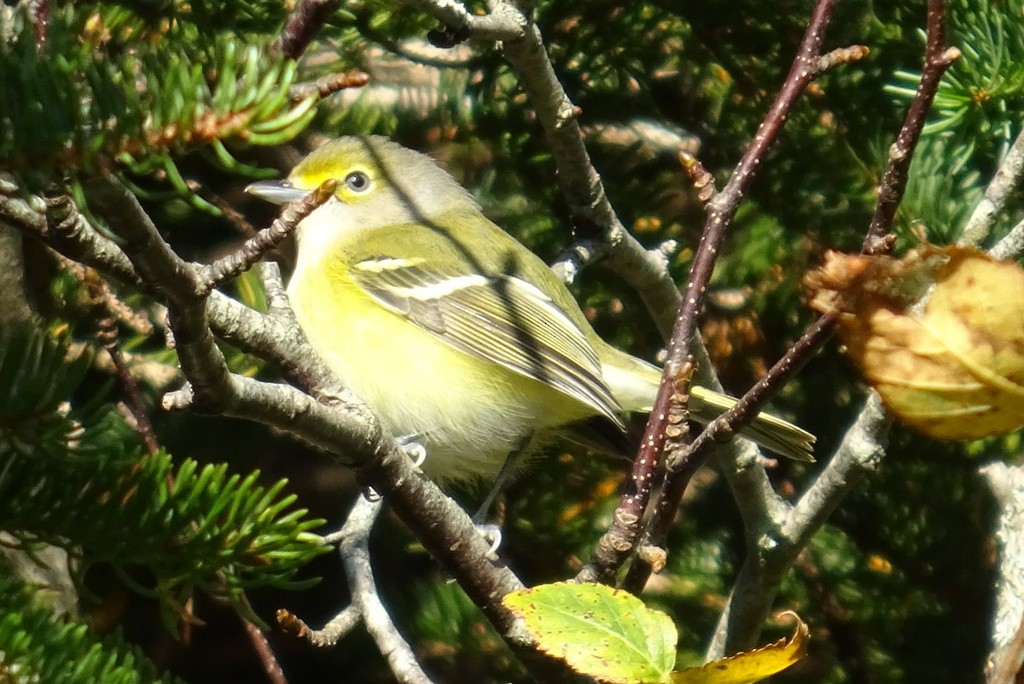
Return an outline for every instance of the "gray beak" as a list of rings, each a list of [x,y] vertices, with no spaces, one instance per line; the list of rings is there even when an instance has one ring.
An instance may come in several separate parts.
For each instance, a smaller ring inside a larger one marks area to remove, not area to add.
[[[308,195],[309,191],[296,188],[287,180],[272,180],[268,181],[260,181],[253,183],[246,187],[245,192],[272,203],[281,205],[300,200]]]

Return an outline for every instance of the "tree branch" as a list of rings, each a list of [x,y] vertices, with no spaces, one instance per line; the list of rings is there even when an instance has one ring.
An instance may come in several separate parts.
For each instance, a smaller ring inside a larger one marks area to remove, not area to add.
[[[397,630],[381,600],[373,577],[368,544],[372,526],[381,508],[382,500],[372,501],[364,497],[358,497],[340,532],[339,551],[343,561],[355,605],[357,605],[368,630],[398,681],[411,684],[430,684],[430,680],[420,667],[410,646]]]
[[[1024,221],[1020,221],[990,250],[990,254],[997,259],[1018,259],[1024,251]]]
[[[491,3],[490,13],[483,15],[477,15],[470,12],[457,0],[402,0],[404,4],[421,10],[431,15],[451,30],[452,34],[463,39],[471,38],[486,41],[513,41],[522,38],[527,22],[522,13],[510,3],[500,0]]]
[[[281,34],[274,43],[274,47],[290,59],[296,60],[302,55],[332,14],[340,7],[340,0],[302,0],[290,16]]]
[[[253,266],[257,262],[271,249],[277,246],[295,230],[299,223],[333,196],[338,186],[338,180],[328,179],[315,190],[299,201],[289,204],[271,226],[258,232],[232,253],[210,264],[199,267],[199,278],[202,285],[197,295],[204,297],[215,288],[236,277]]]
[[[818,0],[790,71],[752,143],[737,165],[725,187],[711,197],[707,206],[708,216],[689,276],[670,342],[661,385],[643,436],[632,474],[633,482],[658,482],[662,462],[666,464],[670,472],[659,494],[644,545],[660,546],[675,514],[682,494],[692,475],[710,454],[709,436],[700,443],[700,451],[686,451],[687,432],[676,428],[688,419],[687,394],[678,392],[677,381],[684,363],[697,339],[697,324],[705,292],[726,233],[744,192],[754,177],[764,155],[776,138],[798,97],[816,75],[821,64],[821,42],[833,8],[833,0]],[[592,570],[596,576],[607,580],[626,559],[635,542],[638,525],[623,530],[618,523],[639,520],[647,509],[648,499],[642,489],[639,497],[628,491],[619,504],[621,509],[606,537],[617,545],[598,556]],[[652,568],[639,558],[629,575],[629,588],[636,590],[644,584]],[[778,509],[777,503],[763,489],[766,478],[752,489],[765,495],[764,510]],[[763,403],[769,397],[766,390],[777,389],[780,385],[767,385],[754,397]],[[731,439],[733,433],[720,430],[711,434],[706,429],[703,433]],[[749,412],[747,420],[753,419],[759,407],[738,409]],[[634,539],[633,545],[625,542],[630,538]],[[682,459],[689,452],[690,459]]]
[[[799,501],[789,512],[781,527],[764,524],[747,529],[748,557],[737,579],[706,656],[712,659],[748,647],[756,638],[783,576],[797,555],[862,474],[873,467],[884,452],[884,443],[890,421],[876,395],[872,394],[838,450]],[[942,0],[929,0],[927,18],[928,37],[921,82],[890,153],[873,216],[862,246],[863,253],[869,254],[887,250],[892,243],[889,234],[895,213],[905,190],[909,168],[919,136],[942,75],[959,54],[956,48],[945,48],[946,7]],[[805,353],[810,354],[826,340],[834,328],[834,316],[822,316],[803,337]]]
[[[1022,129],[1001,163],[986,189],[983,197],[964,226],[958,244],[962,245],[979,246],[987,239],[999,215],[1004,209],[1012,192],[1019,187],[1024,176],[1024,129]]]
[[[182,369],[190,384],[189,396],[199,410],[217,414],[230,400],[229,372],[223,355],[217,347],[208,323],[205,304],[206,292],[203,281],[192,266],[180,259],[160,236],[158,231],[134,196],[110,175],[95,179],[87,187],[95,209],[106,219],[111,230],[124,241],[122,249],[142,279],[153,285],[167,303],[169,325],[174,334],[176,349]]]
[[[979,469],[992,492],[998,508],[998,520],[995,536],[1001,547],[997,567],[995,607],[993,612],[992,649],[988,661],[987,681],[993,684],[1008,684],[1014,681],[1024,649],[1024,533],[1024,468],[996,462]]]

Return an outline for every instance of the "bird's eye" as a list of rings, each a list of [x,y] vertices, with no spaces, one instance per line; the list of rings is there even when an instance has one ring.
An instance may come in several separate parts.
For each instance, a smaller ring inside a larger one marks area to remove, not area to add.
[[[370,180],[366,173],[359,171],[348,174],[344,179],[344,183],[351,191],[359,193],[364,192],[370,187]]]

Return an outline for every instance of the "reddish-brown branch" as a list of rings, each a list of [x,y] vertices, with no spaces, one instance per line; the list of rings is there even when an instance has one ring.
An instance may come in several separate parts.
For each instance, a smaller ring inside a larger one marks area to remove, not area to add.
[[[48,27],[50,15],[50,4],[49,0],[31,0],[28,4],[28,16],[35,33],[37,47],[41,48],[46,44],[48,33]]]
[[[906,186],[911,160],[940,81],[947,68],[961,55],[957,48],[945,48],[945,30],[946,10],[942,0],[929,0],[928,8],[926,53],[921,79],[903,125],[895,142],[890,148],[887,165],[879,189],[879,196],[863,246],[863,252],[870,254],[878,253],[884,247],[883,240],[890,230]]]
[[[275,42],[273,46],[290,59],[298,59],[304,52],[331,15],[340,7],[340,0],[303,0],[291,14],[282,32]]]
[[[261,664],[271,684],[288,684],[288,681],[279,662],[276,657],[265,634],[254,624],[248,620],[242,618],[243,627],[259,658]]]
[[[751,542],[750,552],[757,557],[748,560],[734,588],[732,596],[708,653],[718,655],[747,647],[753,642],[786,570],[847,491],[857,462],[857,448],[837,453],[798,504],[787,516],[781,532],[774,537],[770,547]],[[890,233],[895,212],[905,192],[909,167],[930,105],[933,100],[943,73],[960,54],[957,50],[945,47],[946,6],[942,0],[929,0],[927,20],[928,37],[921,83],[890,153],[881,184],[874,214],[863,244],[863,253],[889,252],[894,241]],[[834,329],[834,319],[826,316],[817,321],[786,356],[769,373],[768,386],[776,385],[813,355]],[[760,384],[740,401],[740,411],[752,411],[769,394]],[[712,442],[701,434],[684,460],[700,461],[700,450]],[[741,423],[722,416],[729,430],[736,430]],[[858,422],[878,408],[870,401]],[[711,435],[717,428],[715,420],[704,433]],[[667,523],[654,522],[651,527],[666,527]],[[880,420],[878,430],[884,430],[885,420]]]
[[[656,481],[655,469],[663,456],[668,457],[685,447],[689,431],[678,430],[671,436],[666,435],[668,426],[681,425],[689,415],[684,401],[673,400],[673,396],[686,397],[676,391],[675,384],[694,340],[705,292],[726,233],[744,193],[752,181],[766,152],[775,140],[797,99],[806,87],[819,73],[823,34],[834,10],[834,0],[819,0],[813,11],[796,56],[782,87],[749,147],[737,165],[726,186],[711,199],[707,206],[708,215],[687,283],[668,349],[668,356],[658,394],[644,433],[634,465],[632,482]],[[620,521],[640,520],[647,509],[649,499],[640,492],[626,491],[621,499],[611,527],[599,543],[594,559],[580,574],[582,578],[610,581],[636,543],[636,524],[627,530],[618,526]],[[690,476],[677,472],[669,476],[666,489],[673,492],[683,490]],[[678,503],[666,502],[663,508],[674,510]],[[660,499],[666,499],[664,490]]]
[[[710,454],[714,443],[728,440],[743,426],[751,422],[770,397],[817,352],[834,331],[835,317],[823,316],[812,324],[804,334],[769,371],[766,375],[740,399],[734,407],[709,424],[691,444],[682,446],[665,456],[667,467],[679,474],[670,476],[661,500],[656,508],[648,533],[648,543],[658,544],[664,539],[687,482]],[[956,48],[945,48],[945,8],[941,0],[930,0],[927,21],[929,34],[921,83],[890,153],[880,188],[875,210],[862,247],[864,254],[884,253],[891,249],[892,239],[889,234],[896,211],[905,191],[910,163],[928,111],[943,73],[960,54]],[[642,566],[636,573],[635,581],[645,581],[648,574]]]
[[[310,82],[293,85],[289,90],[289,98],[296,103],[311,95],[317,95],[318,99],[323,99],[341,90],[365,86],[369,81],[369,75],[359,70],[354,70],[339,74],[330,74]]]
[[[684,151],[679,153],[679,159],[692,183],[697,193],[698,199],[705,205],[713,199],[718,193],[713,176],[694,155]]]

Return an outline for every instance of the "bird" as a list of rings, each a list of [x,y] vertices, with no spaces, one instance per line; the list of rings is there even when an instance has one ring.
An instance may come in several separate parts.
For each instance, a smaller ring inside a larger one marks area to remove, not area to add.
[[[565,283],[537,255],[486,217],[472,195],[428,156],[380,136],[344,136],[325,143],[303,158],[284,180],[256,182],[246,191],[278,205],[302,199],[328,179],[337,180],[336,193],[297,225],[297,260],[287,290],[298,324],[313,347],[342,382],[369,406],[387,432],[424,450],[423,472],[442,484],[496,480],[512,454],[540,454],[557,437],[605,453],[628,455],[630,447],[624,420],[629,413],[651,411],[660,381],[662,369],[608,344],[593,329]],[[782,456],[811,462],[815,436],[799,427],[764,412],[740,433]],[[735,403],[735,399],[694,384],[688,409],[693,420],[708,422]]]

